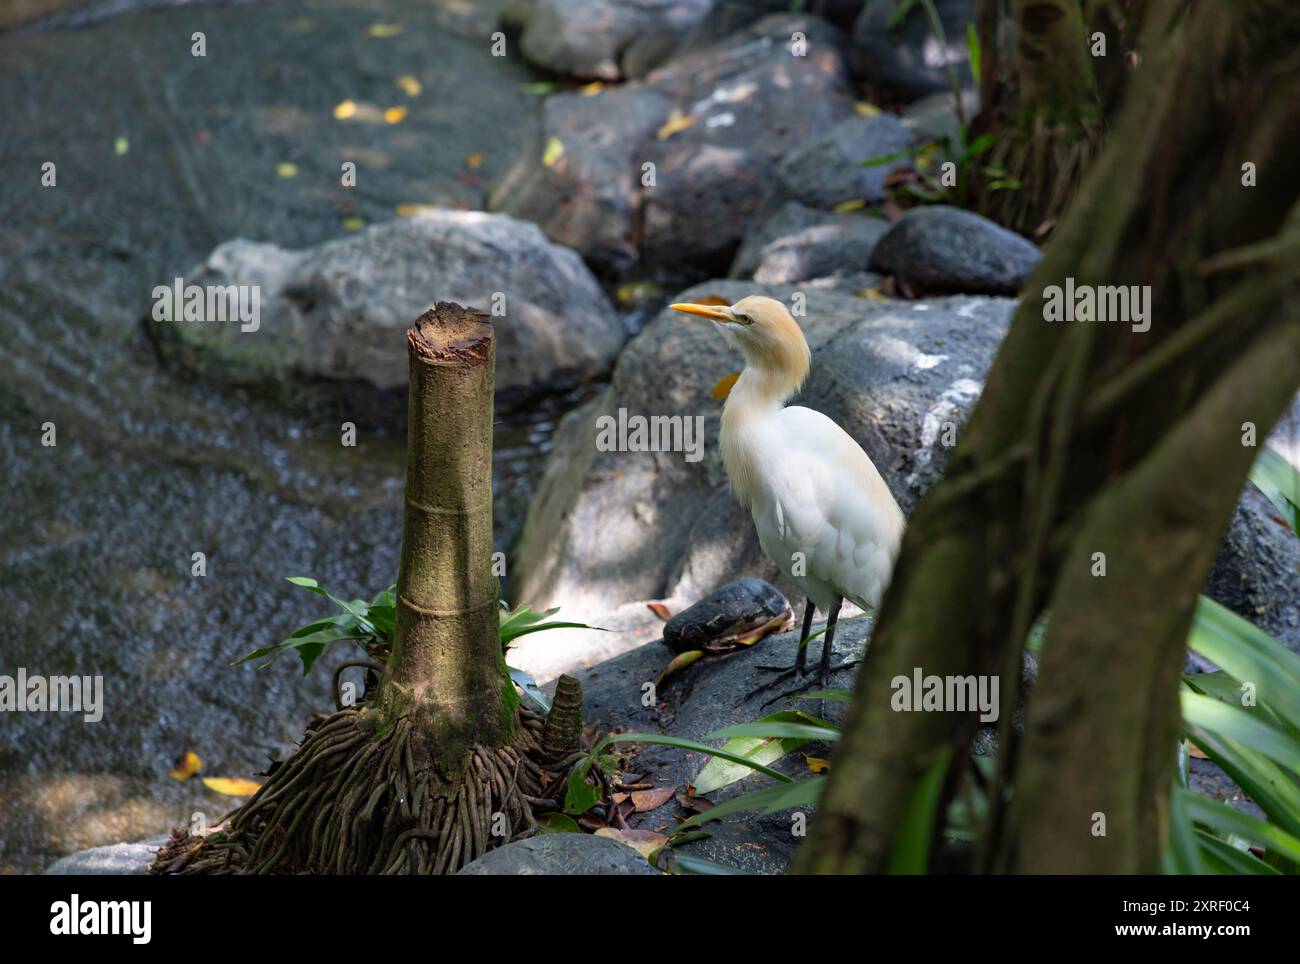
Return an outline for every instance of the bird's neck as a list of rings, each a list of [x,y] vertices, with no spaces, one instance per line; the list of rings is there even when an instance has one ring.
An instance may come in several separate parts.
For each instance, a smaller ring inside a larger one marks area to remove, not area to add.
[[[724,465],[732,488],[743,505],[750,506],[759,493],[762,478],[758,464],[762,457],[762,424],[783,409],[785,401],[798,389],[799,380],[786,373],[749,364],[742,372],[728,395],[722,414],[720,444]]]

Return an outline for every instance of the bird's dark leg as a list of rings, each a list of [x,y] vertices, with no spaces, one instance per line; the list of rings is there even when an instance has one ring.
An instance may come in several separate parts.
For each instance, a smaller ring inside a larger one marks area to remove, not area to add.
[[[833,647],[833,643],[838,617],[843,601],[841,597],[836,597],[828,616],[828,623],[824,638],[819,665],[817,679],[819,686],[824,689],[828,683],[830,662]]]
[[[796,656],[794,674],[797,679],[802,679],[806,659],[807,643],[815,613],[815,605],[810,595],[807,599],[801,634]]]

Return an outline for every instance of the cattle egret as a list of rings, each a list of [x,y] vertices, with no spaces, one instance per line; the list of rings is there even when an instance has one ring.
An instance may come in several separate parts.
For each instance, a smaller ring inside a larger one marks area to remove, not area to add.
[[[810,351],[800,328],[781,301],[752,294],[729,307],[683,303],[670,305],[676,310],[712,320],[729,343],[744,355],[746,365],[728,396],[721,418],[720,445],[725,469],[735,495],[751,511],[762,552],[808,596],[795,668],[785,673],[803,685],[807,641],[816,608],[829,616],[816,679],[823,688],[827,682],[836,623],[844,598],[865,610],[876,610],[888,584],[904,530],[904,516],[874,464],[854,439],[823,413],[784,403],[800,388],[810,369]]]

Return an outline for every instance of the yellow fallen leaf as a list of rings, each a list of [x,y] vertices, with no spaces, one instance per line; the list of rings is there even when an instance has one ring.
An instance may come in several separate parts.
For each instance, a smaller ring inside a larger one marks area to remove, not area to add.
[[[387,108],[384,112],[384,120],[390,124],[400,124],[406,117],[408,112],[406,107],[401,106]]]
[[[687,129],[694,125],[696,118],[692,115],[683,116],[675,111],[669,119],[659,130],[657,136],[659,140],[665,140],[674,134]]]
[[[471,169],[478,169],[481,165],[483,161],[483,155],[480,153],[472,153],[466,156],[466,164]]]
[[[408,96],[415,97],[420,95],[422,91],[422,85],[415,77],[408,75],[403,75],[396,78],[395,83],[397,87],[405,92]]]
[[[365,220],[360,217],[353,216],[342,219],[342,225],[346,230],[355,231],[363,229],[366,225]]]
[[[564,156],[564,145],[558,138],[550,137],[547,141],[546,145],[542,158],[542,162],[545,167],[552,167]]]
[[[600,81],[595,81],[579,88],[579,93],[585,96],[593,96],[601,93],[604,89],[604,83]]]
[[[403,28],[401,24],[379,23],[371,24],[367,29],[367,35],[376,38],[389,38],[397,35],[401,33]]]
[[[660,686],[671,675],[691,665],[704,656],[704,650],[691,650],[677,654],[659,674],[654,682],[656,687]]]
[[[887,296],[882,293],[879,288],[864,288],[859,291],[858,295],[872,301],[884,301],[888,300]]]
[[[395,207],[396,214],[400,217],[409,217],[422,211],[432,209],[434,205],[421,203],[423,204],[400,204]]]
[[[881,113],[881,109],[873,104],[863,101],[857,101],[854,106],[855,111],[859,116],[868,117],[875,116]]]
[[[335,119],[344,120],[351,118],[357,114],[357,104],[352,100],[348,99],[341,102],[335,106],[333,112]]]
[[[805,761],[810,772],[816,774],[830,770],[830,761],[804,754]]]
[[[186,751],[173,765],[168,774],[171,778],[182,782],[201,771],[202,765],[200,758],[192,751]]]
[[[118,136],[114,142],[114,153],[119,156],[125,155],[129,149],[129,140],[124,136]]]
[[[712,388],[710,394],[713,399],[720,401],[726,400],[739,377],[739,373],[733,373],[720,378]]]
[[[283,178],[291,178],[296,177],[298,173],[298,169],[295,164],[288,162],[283,162],[276,165],[276,173]]]
[[[641,830],[621,830],[611,827],[603,827],[595,831],[595,835],[607,837],[632,848],[648,859],[657,851],[663,848],[667,843],[668,836],[651,831]]]
[[[833,206],[833,211],[837,213],[845,213],[863,209],[866,205],[865,199],[851,199],[839,203]]]
[[[260,784],[255,781],[239,778],[204,777],[203,782],[205,786],[220,794],[231,796],[251,796],[260,788]]]

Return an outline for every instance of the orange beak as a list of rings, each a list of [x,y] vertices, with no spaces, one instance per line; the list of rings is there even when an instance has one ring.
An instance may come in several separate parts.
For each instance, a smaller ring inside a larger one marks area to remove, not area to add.
[[[705,305],[689,303],[674,303],[668,307],[685,313],[704,317],[721,323],[739,323],[730,307],[725,306]]]

